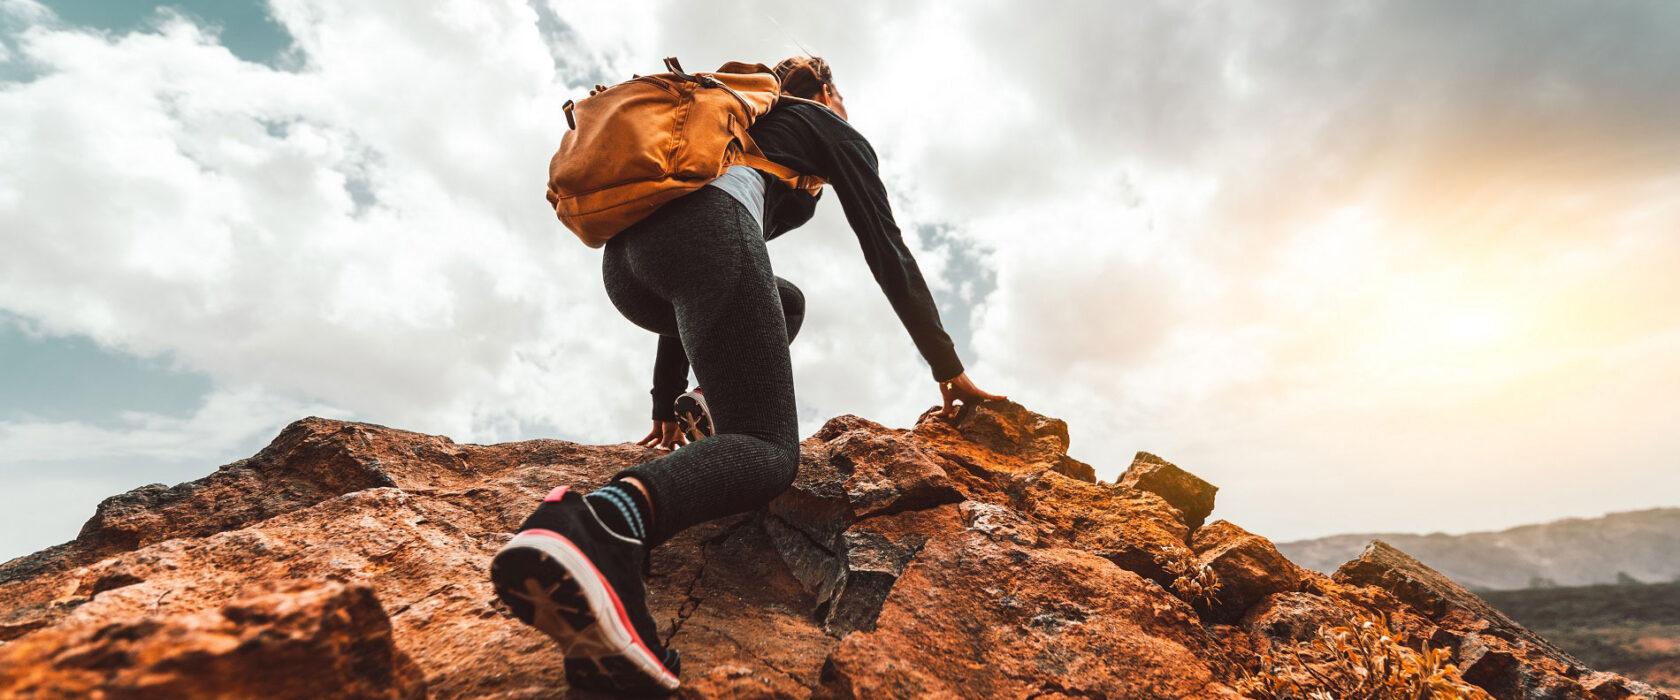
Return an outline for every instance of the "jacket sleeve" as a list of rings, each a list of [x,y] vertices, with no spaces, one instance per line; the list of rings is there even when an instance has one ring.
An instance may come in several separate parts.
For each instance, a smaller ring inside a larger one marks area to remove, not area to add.
[[[936,304],[920,270],[895,223],[884,185],[880,179],[876,154],[866,140],[848,127],[850,135],[828,142],[829,180],[834,187],[848,222],[857,237],[866,261],[875,279],[931,369],[936,382],[951,379],[965,371],[951,339],[942,326]]]
[[[767,241],[775,238],[786,232],[802,226],[812,218],[816,205],[822,196],[820,191],[815,195],[792,189],[772,176],[766,175],[767,190],[767,214],[765,218],[765,237]]]
[[[652,397],[652,419],[663,421],[675,421],[674,402],[687,388],[690,364],[679,338],[660,334],[654,369],[653,387],[650,393]]]

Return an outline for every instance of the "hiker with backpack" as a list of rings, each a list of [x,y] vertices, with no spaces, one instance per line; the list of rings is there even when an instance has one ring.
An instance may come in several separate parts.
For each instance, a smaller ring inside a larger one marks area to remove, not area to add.
[[[561,220],[588,245],[603,248],[603,280],[611,302],[630,321],[659,335],[654,384],[654,429],[640,444],[681,449],[615,474],[609,484],[583,495],[567,486],[555,488],[492,561],[491,575],[497,594],[518,618],[555,638],[564,649],[567,678],[575,686],[622,692],[667,692],[678,687],[679,653],[662,645],[647,606],[643,577],[648,551],[692,525],[761,507],[793,483],[800,459],[789,344],[801,325],[805,301],[797,287],[773,274],[765,243],[809,220],[825,183],[833,185],[868,266],[939,383],[943,417],[955,414],[954,404],[1001,398],[979,389],[965,374],[927,286],[893,219],[872,146],[847,121],[846,108],[826,61],[800,57],[776,65],[729,63],[713,73],[688,74],[667,58],[668,73],[595,88],[588,100],[565,106],[569,129],[551,165],[549,198]],[[682,393],[690,364],[698,382],[695,392]]]

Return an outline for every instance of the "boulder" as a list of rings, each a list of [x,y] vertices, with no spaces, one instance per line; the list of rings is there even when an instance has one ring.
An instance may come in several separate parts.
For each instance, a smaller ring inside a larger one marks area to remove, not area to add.
[[[793,486],[769,504],[764,528],[794,575],[816,602],[813,613],[831,635],[871,628],[882,601],[908,559],[918,551],[923,538],[913,534],[892,539],[868,528],[854,529],[855,524],[881,516],[964,500],[939,461],[903,433],[850,415],[834,419],[803,445],[800,474]]]
[[[1374,586],[1389,592],[1423,616],[1444,627],[1490,634],[1534,647],[1546,655],[1570,666],[1582,666],[1578,660],[1495,609],[1473,593],[1414,558],[1380,540],[1373,540],[1359,557],[1342,565],[1333,576],[1336,581],[1349,584]]]
[[[962,514],[955,505],[902,515],[900,526],[930,534],[922,553],[908,565],[886,601],[874,630],[844,636],[823,674],[834,694],[841,698],[962,697],[1238,698],[1215,659],[1213,639],[1201,628],[1191,608],[1153,584],[1094,555],[1067,547],[1028,548],[961,526]]]
[[[135,618],[55,628],[0,647],[0,696],[43,698],[132,697],[180,698],[334,698],[409,700],[428,696],[420,670],[396,645],[390,620],[370,587],[338,584],[294,583],[275,591],[248,593],[216,608],[185,615]]]
[[[1067,455],[1070,440],[1067,425],[1064,421],[1038,414],[1013,401],[989,400],[962,408],[954,419],[938,418],[936,406],[919,416],[913,431],[917,439],[938,455],[953,462],[993,485],[1002,486],[1021,476],[1031,477],[1049,471],[1087,482],[1096,482],[1094,467]]]
[[[1254,605],[1272,594],[1295,590],[1301,585],[1302,575],[1300,569],[1283,556],[1269,540],[1255,535],[1227,521],[1221,520],[1198,529],[1192,542],[1197,564],[1211,568],[1219,582],[1214,609],[1217,618],[1226,621],[1237,621]]]
[[[1396,548],[1378,540],[1369,544],[1359,557],[1341,566],[1333,577],[1337,583],[1378,588],[1390,594],[1407,609],[1437,625],[1429,640],[1435,646],[1453,648],[1452,660],[1464,679],[1502,700],[1570,700],[1617,696],[1637,687],[1650,693],[1634,692],[1650,699],[1671,697],[1641,684],[1614,681],[1608,674],[1598,675],[1574,657],[1493,608],[1473,593]],[[1583,682],[1591,680],[1591,689]]]
[[[1189,553],[1185,545],[1189,531],[1175,510],[1156,494],[1105,484],[1088,483],[1051,472],[1034,479],[1019,490],[1018,511],[1042,524],[1047,535],[1054,542],[1095,554],[1163,586],[1169,586],[1174,577],[1166,563],[1170,559],[1186,559]]]
[[[1213,509],[1217,487],[1159,457],[1147,452],[1139,452],[1118,481],[1119,485],[1155,493],[1181,512],[1183,520],[1191,530],[1199,528]]]

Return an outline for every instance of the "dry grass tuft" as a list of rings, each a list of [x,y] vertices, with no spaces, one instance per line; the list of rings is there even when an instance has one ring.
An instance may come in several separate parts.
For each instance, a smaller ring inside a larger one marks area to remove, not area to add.
[[[1430,647],[1426,640],[1418,649],[1408,645],[1405,633],[1393,630],[1386,616],[1360,613],[1349,624],[1322,627],[1307,646],[1309,657],[1305,657],[1294,647],[1287,647],[1287,658],[1261,655],[1259,673],[1243,672],[1244,677],[1235,688],[1246,697],[1267,700],[1493,700],[1490,694],[1463,681],[1454,665],[1450,663],[1451,649]]]
[[[1187,549],[1180,547],[1164,546],[1154,557],[1154,561],[1176,577],[1169,586],[1175,595],[1198,609],[1208,610],[1214,605],[1221,584],[1216,572],[1208,565],[1197,563],[1193,554]]]

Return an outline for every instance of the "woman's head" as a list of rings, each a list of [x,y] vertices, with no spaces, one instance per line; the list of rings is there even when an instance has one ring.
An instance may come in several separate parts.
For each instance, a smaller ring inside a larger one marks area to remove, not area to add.
[[[823,58],[801,56],[789,58],[777,64],[773,71],[781,81],[782,92],[798,97],[823,103],[842,118],[847,118],[843,99],[835,85],[832,71]]]

